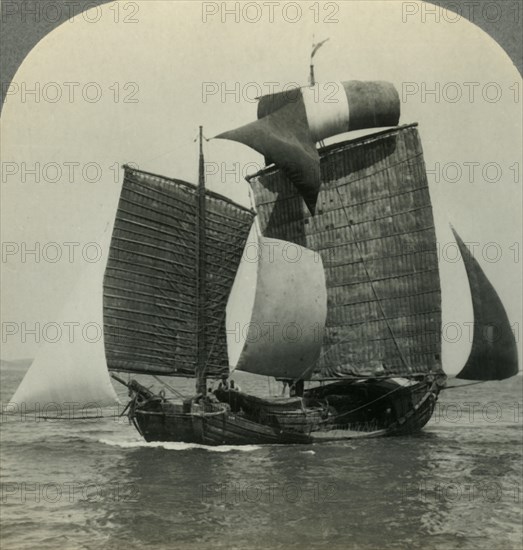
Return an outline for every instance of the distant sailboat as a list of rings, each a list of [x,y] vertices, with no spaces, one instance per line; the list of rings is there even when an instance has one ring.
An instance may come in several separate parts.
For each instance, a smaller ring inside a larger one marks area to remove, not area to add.
[[[115,399],[107,384],[107,370],[130,390],[129,418],[147,441],[182,441],[208,444],[305,443],[416,432],[428,422],[446,378],[441,359],[441,294],[433,215],[420,138],[415,124],[398,126],[400,111],[399,95],[389,82],[340,82],[334,104],[314,104],[309,86],[288,94],[276,94],[260,98],[257,121],[218,136],[248,145],[264,155],[270,165],[248,179],[254,198],[256,213],[205,189],[201,127],[198,185],[126,167],[103,285],[103,310],[105,357],[80,358],[77,365],[66,353],[65,364],[52,357],[34,361],[14,400],[48,399],[65,400],[74,386],[74,397]],[[277,330],[270,338],[248,337],[235,368],[282,381],[290,385],[293,396],[263,398],[226,387],[209,394],[207,383],[230,374],[225,325],[226,306],[255,214],[260,228],[258,273],[251,327],[281,327],[293,323],[301,329],[300,338],[286,338]],[[473,350],[459,377],[476,380],[506,379],[518,373],[516,345],[504,307],[480,267],[455,232],[470,282],[475,322]],[[196,380],[196,394],[183,402],[149,390],[135,380],[124,380],[119,373],[188,377]],[[361,128],[380,128],[376,133],[318,148],[316,144],[325,138]],[[301,259],[296,264],[268,252],[291,242]],[[80,375],[75,381],[57,371],[67,366]],[[103,391],[96,393],[85,380],[99,379]],[[486,341],[484,335],[498,327],[500,336]],[[102,310],[101,302],[88,305]],[[44,377],[57,368],[56,375]]]
[[[12,399],[19,412],[24,411],[55,415],[67,410],[67,415],[77,413],[82,409],[96,408],[118,404],[119,400],[112,385],[105,357],[103,331],[103,294],[102,279],[103,273],[98,262],[89,263],[71,292],[64,306],[55,319],[62,326],[69,327],[56,342],[45,342],[38,353]],[[110,231],[100,240],[100,246],[105,249],[109,248]]]

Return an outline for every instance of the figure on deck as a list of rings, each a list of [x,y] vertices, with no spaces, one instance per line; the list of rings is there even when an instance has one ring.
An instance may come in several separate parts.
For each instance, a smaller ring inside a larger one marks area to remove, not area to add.
[[[302,380],[298,380],[290,384],[289,396],[292,397],[302,397],[304,392],[304,381]]]
[[[218,390],[229,390],[230,388],[228,378],[228,376],[224,374],[225,375],[222,375],[221,381],[218,387]]]

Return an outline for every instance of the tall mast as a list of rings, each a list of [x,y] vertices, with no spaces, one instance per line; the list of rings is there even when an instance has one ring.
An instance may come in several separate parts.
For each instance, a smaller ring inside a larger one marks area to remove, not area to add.
[[[205,374],[206,352],[205,317],[206,297],[206,267],[205,263],[206,227],[205,179],[204,172],[203,137],[203,133],[202,126],[199,126],[199,162],[198,185],[198,206],[196,234],[197,254],[196,285],[197,309],[197,362],[195,371],[196,379],[196,391],[201,394],[206,395],[206,379]]]
[[[314,66],[313,61],[311,56],[310,67],[309,84],[310,86],[314,86],[315,85]]]
[[[314,86],[316,84],[315,80],[314,69],[314,63],[313,59],[316,53],[323,44],[329,40],[329,38],[323,40],[323,41],[316,43],[314,43],[314,35],[313,37],[313,41],[311,54],[310,59],[310,65],[309,84],[310,86]]]

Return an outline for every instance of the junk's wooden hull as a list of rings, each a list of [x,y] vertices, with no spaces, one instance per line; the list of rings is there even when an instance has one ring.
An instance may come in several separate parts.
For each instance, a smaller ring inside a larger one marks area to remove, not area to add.
[[[225,408],[222,412],[183,413],[172,410],[158,411],[151,411],[137,410],[134,419],[137,428],[146,441],[162,441],[196,443],[206,445],[233,445],[291,443],[307,443],[311,441],[305,434],[293,433],[281,433],[269,426],[265,426],[232,413]]]
[[[204,402],[189,404],[174,404],[157,397],[131,407],[130,417],[145,441],[183,442],[207,445],[290,444],[307,444],[337,440],[411,434],[420,430],[430,420],[442,383],[438,381],[426,381],[392,389],[377,400],[382,403],[379,408],[371,406],[371,402],[366,403],[366,409],[360,408],[357,416],[354,408],[345,413],[333,412],[332,407],[309,407],[304,405],[319,398],[313,393],[301,400],[265,400],[239,393],[240,401],[247,401],[251,398],[259,404],[258,414],[253,408],[240,408],[237,404]],[[340,387],[332,384],[329,392],[340,392]],[[381,392],[388,390],[386,386],[381,388]]]

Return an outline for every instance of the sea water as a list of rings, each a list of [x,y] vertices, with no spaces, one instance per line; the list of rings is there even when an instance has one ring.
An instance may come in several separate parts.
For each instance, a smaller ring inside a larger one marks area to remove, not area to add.
[[[118,417],[124,407],[104,409],[99,418],[73,419],[47,411],[47,421],[29,414],[3,415],[1,427],[1,549],[207,549],[293,548],[366,549],[453,549],[518,550],[522,548],[522,376],[507,380],[444,390],[431,420],[419,435],[308,445],[257,445],[212,447],[181,443],[145,443],[125,417]],[[28,366],[24,363],[2,363],[1,399],[5,408]],[[248,391],[275,392],[277,384],[246,375],[236,375],[236,380]],[[120,392],[125,405],[125,392]]]

